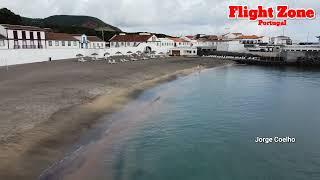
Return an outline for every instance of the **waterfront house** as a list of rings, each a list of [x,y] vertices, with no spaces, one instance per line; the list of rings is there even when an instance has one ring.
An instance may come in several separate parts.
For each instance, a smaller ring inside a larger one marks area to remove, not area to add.
[[[72,36],[72,35],[64,33],[59,33],[47,32],[46,35],[46,47],[49,49],[80,49],[79,40]]]
[[[6,37],[2,35],[0,35],[0,49],[8,49],[8,41]]]
[[[106,42],[99,38],[100,37],[94,36],[87,36],[88,44],[88,48],[91,49],[105,49],[106,47]]]
[[[0,27],[0,35],[6,37],[8,43],[7,48],[8,49],[40,49],[44,48],[46,39],[45,38],[45,30],[41,28],[37,27],[29,26],[13,25],[5,24],[1,24]]]
[[[258,44],[263,42],[263,36],[251,35],[242,35],[235,38],[235,39],[239,40],[240,43],[245,44]]]
[[[83,49],[87,49],[88,47],[88,43],[89,43],[87,39],[87,36],[84,34],[72,34],[72,36],[78,40],[80,44],[80,48]]]
[[[191,42],[186,40],[182,38],[174,37],[172,37],[168,38],[174,41],[174,47],[191,47],[192,45],[192,43]]]
[[[169,55],[172,56],[196,56],[197,54],[197,48],[193,47],[175,47],[169,50]]]
[[[232,40],[237,38],[241,36],[243,36],[243,34],[241,33],[225,33],[227,34],[223,34],[221,37],[221,39],[226,40]]]
[[[174,47],[174,41],[168,38],[158,38],[160,42],[159,46],[162,47],[166,47],[170,48]]]
[[[276,45],[292,45],[292,41],[290,37],[286,36],[278,36],[276,37],[272,37],[271,40],[271,44]]]
[[[78,40],[80,44],[80,48],[83,49],[105,49],[106,47],[106,42],[99,38],[100,37],[94,36],[88,36],[84,34],[73,34],[72,36]]]
[[[161,41],[154,35],[150,34],[151,33],[147,33],[131,34],[121,33],[118,35],[116,35],[112,37],[109,41],[110,41],[110,46],[111,48],[128,47],[136,47],[143,43],[157,45],[155,46],[160,46]]]

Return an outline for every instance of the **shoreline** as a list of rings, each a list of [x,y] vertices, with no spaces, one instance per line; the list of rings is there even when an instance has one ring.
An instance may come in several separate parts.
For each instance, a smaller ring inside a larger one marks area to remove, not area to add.
[[[8,144],[1,142],[0,155],[1,162],[0,167],[0,177],[8,180],[13,179],[36,179],[40,173],[51,165],[57,160],[64,158],[66,147],[74,142],[103,116],[109,114],[119,111],[125,105],[130,101],[134,99],[138,96],[145,90],[155,86],[159,84],[174,80],[180,76],[185,76],[190,74],[196,70],[194,66],[189,68],[184,68],[165,75],[148,79],[142,80],[142,82],[137,84],[132,84],[129,88],[117,87],[113,87],[110,91],[115,93],[110,94],[106,92],[102,95],[98,95],[92,100],[78,105],[74,105],[70,107],[60,109],[60,110],[52,114],[48,120],[35,126],[34,128],[23,132],[18,132],[17,136],[9,140]],[[220,64],[205,65],[204,68],[211,68],[232,63],[227,61]]]

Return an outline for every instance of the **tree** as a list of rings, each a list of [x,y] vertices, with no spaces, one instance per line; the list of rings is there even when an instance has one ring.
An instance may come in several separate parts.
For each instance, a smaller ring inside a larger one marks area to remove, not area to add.
[[[0,9],[0,24],[11,24],[20,25],[22,22],[21,16],[15,14],[8,9],[7,8],[4,8]]]

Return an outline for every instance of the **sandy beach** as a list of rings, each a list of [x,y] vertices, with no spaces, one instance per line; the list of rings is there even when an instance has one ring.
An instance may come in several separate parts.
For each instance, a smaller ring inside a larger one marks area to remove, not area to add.
[[[0,179],[10,180],[15,179],[37,179],[40,173],[53,163],[64,156],[66,147],[74,142],[94,124],[102,116],[117,111],[129,101],[135,98],[140,92],[157,84],[175,79],[178,75],[186,75],[195,71],[200,63],[205,68],[220,66],[233,63],[226,60],[215,60],[207,58],[191,58],[175,57],[166,59],[131,62],[112,65],[102,61],[80,63],[73,60],[66,60],[11,66],[7,71],[5,67],[0,67]]]

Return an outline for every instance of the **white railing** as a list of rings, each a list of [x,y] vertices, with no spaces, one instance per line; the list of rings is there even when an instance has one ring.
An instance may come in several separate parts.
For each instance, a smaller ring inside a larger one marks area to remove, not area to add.
[[[286,51],[320,51],[320,45],[289,45],[291,46],[287,46],[283,47],[283,50]]]

